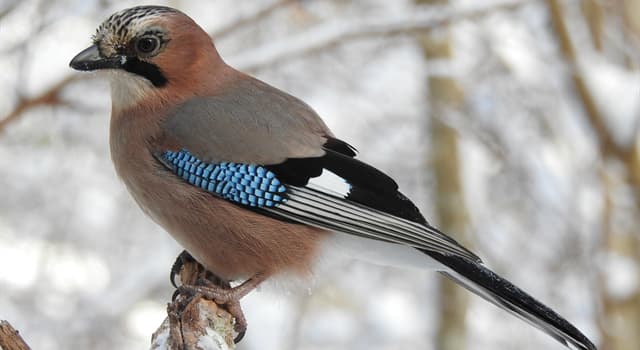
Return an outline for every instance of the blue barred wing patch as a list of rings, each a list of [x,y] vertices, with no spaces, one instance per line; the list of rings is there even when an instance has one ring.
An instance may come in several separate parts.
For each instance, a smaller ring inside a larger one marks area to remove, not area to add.
[[[286,187],[279,181],[274,173],[261,166],[228,162],[212,163],[203,162],[185,150],[175,152],[171,151],[163,152],[160,157],[177,175],[189,183],[234,202],[255,207],[275,207],[282,203],[286,202]]]

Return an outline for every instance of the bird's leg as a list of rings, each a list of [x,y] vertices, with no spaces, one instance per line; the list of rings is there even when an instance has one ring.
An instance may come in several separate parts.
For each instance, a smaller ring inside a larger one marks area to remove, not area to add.
[[[207,270],[200,264],[187,252],[183,251],[178,257],[171,270],[170,278],[173,285],[175,286],[176,276],[179,276],[182,283],[176,290],[173,297],[174,301],[178,295],[188,295],[192,297],[202,297],[213,301],[217,304],[223,306],[235,319],[234,329],[238,334],[234,340],[237,344],[243,337],[247,328],[247,322],[241,307],[239,300],[250,292],[266,279],[266,275],[262,274],[257,274],[235,287],[231,286],[230,282],[219,277],[213,273]]]

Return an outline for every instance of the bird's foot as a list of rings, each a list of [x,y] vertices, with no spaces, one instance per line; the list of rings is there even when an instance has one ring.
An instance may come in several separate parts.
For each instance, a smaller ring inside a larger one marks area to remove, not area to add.
[[[199,278],[195,284],[187,284],[177,287],[191,293],[197,293],[208,299],[215,301],[216,303],[225,304],[234,301],[238,301],[258,286],[264,279],[261,274],[256,274],[256,275],[248,279],[236,287],[231,287],[228,282],[221,284],[208,278]]]
[[[247,295],[251,291],[257,287],[264,279],[262,275],[258,274],[235,287],[231,287],[228,282],[221,285],[212,281],[207,278],[199,278],[196,284],[182,285],[177,289],[177,293],[187,293],[193,295],[197,295],[213,301],[217,304],[224,306],[229,313],[233,316],[235,320],[234,329],[238,334],[234,340],[236,343],[240,341],[246,332],[247,326],[247,322],[240,304],[240,299]]]
[[[170,277],[171,282],[176,288],[172,300],[176,301],[178,295],[184,295],[189,296],[189,300],[199,297],[214,301],[217,304],[225,308],[235,319],[234,328],[237,334],[234,340],[236,344],[242,339],[246,332],[247,326],[247,322],[240,304],[240,299],[258,286],[265,279],[262,274],[257,274],[236,287],[232,287],[229,281],[223,279],[208,271],[201,265],[187,252],[183,251],[178,257],[172,267]],[[181,286],[176,286],[176,277],[180,278]],[[183,301],[186,306],[190,301]]]

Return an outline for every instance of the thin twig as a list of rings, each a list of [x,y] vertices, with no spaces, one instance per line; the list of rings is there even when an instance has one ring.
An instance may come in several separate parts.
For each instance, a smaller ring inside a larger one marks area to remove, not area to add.
[[[60,99],[60,95],[64,88],[74,81],[78,80],[82,76],[78,75],[71,75],[61,80],[39,95],[29,98],[22,99],[14,109],[0,121],[0,133],[2,133],[6,128],[8,124],[14,121],[26,111],[32,108],[47,105],[49,106],[62,104],[62,100]]]

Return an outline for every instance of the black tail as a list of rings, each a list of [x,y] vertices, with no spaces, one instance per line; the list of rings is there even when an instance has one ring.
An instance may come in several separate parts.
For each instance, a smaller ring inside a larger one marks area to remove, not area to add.
[[[576,328],[561,316],[508,281],[482,265],[459,257],[443,255],[429,251],[424,252],[451,269],[453,271],[442,271],[441,273],[467,289],[499,307],[530,323],[568,347],[581,350],[597,350],[593,343]]]

